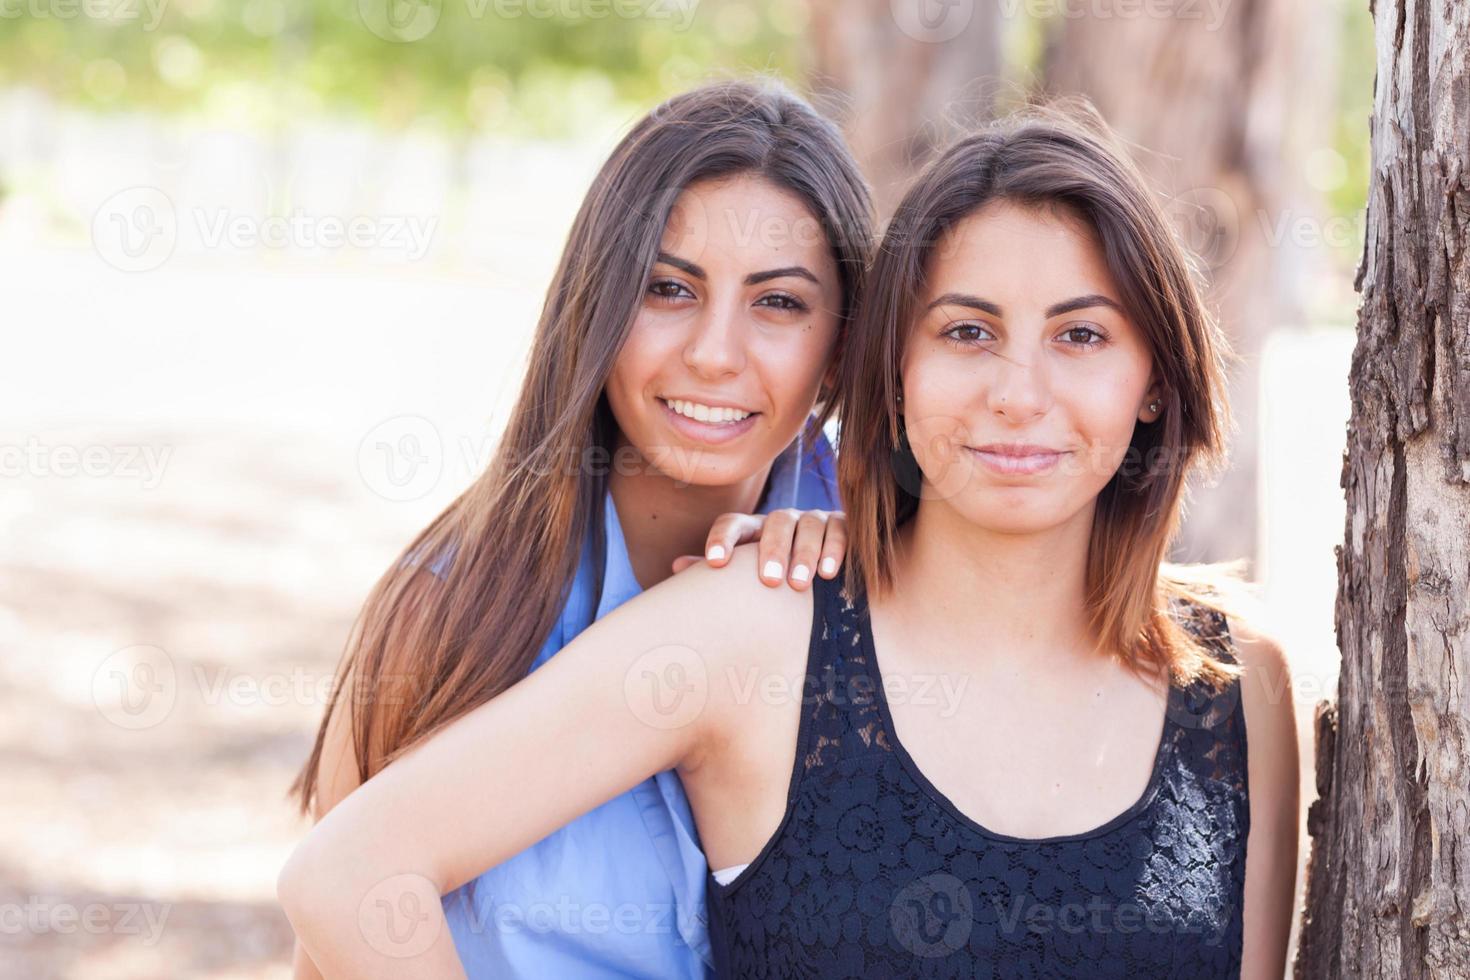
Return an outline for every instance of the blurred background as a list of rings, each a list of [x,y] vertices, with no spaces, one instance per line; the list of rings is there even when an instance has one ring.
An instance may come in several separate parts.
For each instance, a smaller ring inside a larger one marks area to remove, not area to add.
[[[1313,798],[1309,730],[1313,705],[1336,687],[1334,546],[1343,536],[1342,467],[1374,62],[1368,5],[1357,0],[243,0],[0,0],[0,247],[5,345],[0,422],[0,977],[287,977],[291,932],[274,903],[275,873],[304,826],[285,798],[326,700],[348,626],[370,585],[413,535],[484,467],[516,390],[531,330],[572,216],[596,168],[631,122],[665,96],[709,79],[754,71],[786,79],[842,122],[888,213],[914,170],[965,127],[1047,93],[1086,93],[1129,140],[1212,279],[1212,299],[1243,361],[1232,378],[1237,425],[1229,473],[1195,488],[1180,560],[1250,558],[1265,620],[1291,654],[1304,747],[1303,808]]]

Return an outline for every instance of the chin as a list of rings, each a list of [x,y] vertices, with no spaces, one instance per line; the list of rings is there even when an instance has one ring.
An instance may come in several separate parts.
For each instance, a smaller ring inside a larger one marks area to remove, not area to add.
[[[985,494],[984,499],[972,501],[956,509],[965,520],[976,526],[992,533],[1018,535],[1042,533],[1053,529],[1066,522],[1070,515],[1052,501],[1043,499],[1033,491],[1019,492],[1008,492]]]

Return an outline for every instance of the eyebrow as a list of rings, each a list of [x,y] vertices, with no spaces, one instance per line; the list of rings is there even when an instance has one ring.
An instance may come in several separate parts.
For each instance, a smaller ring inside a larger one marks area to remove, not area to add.
[[[756,285],[770,280],[788,277],[804,278],[820,286],[820,280],[804,266],[796,265],[752,273],[744,278],[744,285]],[[657,255],[657,261],[675,267],[700,280],[707,280],[707,274],[701,266],[665,252],[660,251]]]
[[[1100,294],[1088,294],[1054,304],[1045,311],[1045,318],[1049,319],[1079,310],[1100,307],[1111,308],[1120,314],[1124,312],[1120,304],[1108,297]],[[930,303],[925,312],[946,305],[968,307],[998,317],[1003,317],[1003,310],[999,305],[973,295],[958,293],[947,293]]]

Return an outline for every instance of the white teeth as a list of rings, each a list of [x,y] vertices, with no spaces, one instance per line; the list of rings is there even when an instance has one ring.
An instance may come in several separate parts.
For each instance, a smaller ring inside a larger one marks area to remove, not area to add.
[[[705,423],[722,424],[737,422],[749,417],[752,413],[728,407],[714,407],[691,402],[676,400],[665,401],[676,413]]]

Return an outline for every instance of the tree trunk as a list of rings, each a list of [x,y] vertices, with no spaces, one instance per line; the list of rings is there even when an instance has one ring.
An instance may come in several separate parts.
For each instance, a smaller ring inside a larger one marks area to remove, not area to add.
[[[1305,277],[1278,275],[1278,268],[1297,259],[1324,261],[1324,255],[1305,256],[1281,229],[1303,215],[1292,207],[1309,198],[1293,181],[1290,163],[1318,145],[1327,114],[1317,104],[1332,94],[1318,74],[1302,85],[1309,63],[1320,74],[1322,35],[1331,33],[1320,8],[1295,0],[1236,0],[1217,9],[1194,0],[1174,0],[1168,17],[1136,12],[1138,6],[1117,0],[1115,16],[1065,16],[1055,25],[1045,57],[1045,82],[1050,94],[1085,94],[1120,134],[1143,149],[1136,157],[1147,175],[1164,192],[1183,238],[1207,265],[1212,285],[1210,299],[1243,362],[1231,371],[1230,401],[1238,428],[1231,441],[1231,463],[1216,486],[1195,483],[1175,559],[1220,560],[1257,555],[1258,358],[1266,333],[1297,318],[1300,301],[1286,286]]]
[[[1470,975],[1470,668],[1465,643],[1470,631],[1470,308],[1470,83],[1470,5],[1461,0],[1376,0],[1377,65],[1367,239],[1358,281],[1362,302],[1350,383],[1354,401],[1342,478],[1347,504],[1345,543],[1338,548],[1339,588],[1335,618],[1343,662],[1336,703],[1322,702],[1317,708],[1317,798],[1307,818],[1312,840],[1305,915],[1295,968],[1297,978],[1464,978]]]
[[[927,159],[959,132],[992,116],[1000,67],[1000,3],[974,3],[951,0],[844,0],[810,4],[811,87],[843,119],[845,135],[873,185],[879,216],[887,220],[911,178]]]

